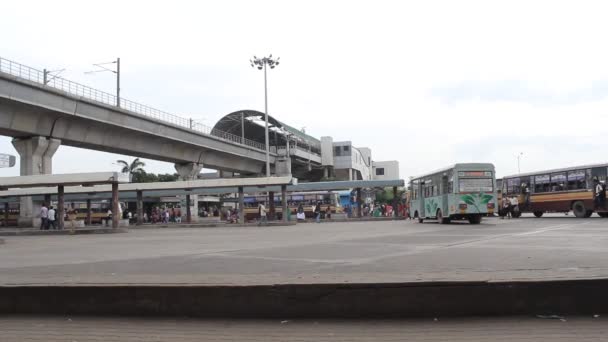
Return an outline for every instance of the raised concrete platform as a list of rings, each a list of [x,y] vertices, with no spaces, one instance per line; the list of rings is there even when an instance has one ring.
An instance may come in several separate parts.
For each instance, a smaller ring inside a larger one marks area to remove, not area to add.
[[[513,220],[486,219],[481,225],[458,224],[443,225],[410,221],[383,221],[296,225],[288,229],[281,227],[218,229],[181,229],[133,230],[129,234],[76,236],[63,240],[44,236],[8,237],[0,250],[0,297],[7,312],[83,312],[95,306],[99,312],[138,314],[178,314],[239,317],[276,317],[280,315],[350,317],[362,316],[391,317],[428,315],[592,313],[597,315],[608,309],[608,296],[604,295],[608,277],[607,220],[599,218],[579,219],[559,215],[540,219],[528,218]],[[78,309],[78,303],[89,303]]]

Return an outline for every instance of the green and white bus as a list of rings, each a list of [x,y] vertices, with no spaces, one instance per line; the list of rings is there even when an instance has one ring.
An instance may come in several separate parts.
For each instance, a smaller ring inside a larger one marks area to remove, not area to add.
[[[472,224],[479,224],[483,216],[494,213],[497,205],[497,198],[495,172],[494,164],[485,163],[460,163],[410,180],[410,200],[409,211],[410,217],[417,218],[420,223],[427,219],[435,219],[445,225],[453,220],[467,220]]]

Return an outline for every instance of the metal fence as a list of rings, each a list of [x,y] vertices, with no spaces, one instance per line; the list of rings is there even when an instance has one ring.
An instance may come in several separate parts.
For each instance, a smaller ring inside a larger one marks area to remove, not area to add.
[[[51,78],[43,71],[15,62],[0,57],[0,72],[1,72],[63,91],[83,98],[108,105],[117,106],[117,96],[112,94],[89,87],[76,82],[70,81],[63,78],[54,76]],[[210,127],[191,119],[182,117],[172,114],[132,101],[120,98],[120,108],[129,111],[175,125],[187,128],[200,133],[217,137],[223,140],[262,150],[265,150],[265,145],[259,142],[244,138],[240,136],[214,129]]]

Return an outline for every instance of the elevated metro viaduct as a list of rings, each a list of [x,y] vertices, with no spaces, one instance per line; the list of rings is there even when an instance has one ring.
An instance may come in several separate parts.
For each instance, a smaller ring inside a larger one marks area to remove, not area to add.
[[[238,111],[224,116],[213,128],[143,105],[58,77],[48,79],[48,73],[0,57],[0,135],[13,136],[13,144],[20,156],[20,175],[52,174],[52,157],[60,145],[65,145],[113,153],[130,155],[173,163],[182,180],[196,179],[203,167],[248,177],[264,175],[265,171],[266,151],[261,112],[250,110]],[[270,155],[271,173],[275,175],[293,175],[305,181],[317,181],[321,179],[365,180],[372,179],[371,149],[355,149],[348,141],[337,147],[330,136],[316,139],[269,116],[270,130]],[[28,197],[21,199],[24,225],[29,227],[40,205]]]

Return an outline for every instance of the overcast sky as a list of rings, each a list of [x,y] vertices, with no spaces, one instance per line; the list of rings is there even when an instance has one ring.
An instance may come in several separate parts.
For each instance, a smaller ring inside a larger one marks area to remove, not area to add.
[[[212,125],[225,114],[241,109],[263,110],[263,75],[249,66],[249,57],[271,53],[282,58],[280,66],[269,72],[269,111],[273,116],[316,137],[331,135],[335,141],[351,140],[356,147],[371,147],[374,160],[398,160],[403,179],[456,162],[494,162],[499,176],[517,172],[517,154],[522,151],[521,172],[607,161],[608,87],[607,3],[600,1],[301,1],[102,1],[17,1],[2,3],[0,56],[37,68],[66,69],[62,76],[111,92],[114,86],[113,74],[84,75],[92,63],[109,61],[121,56],[122,76],[122,97]],[[61,146],[54,158],[53,173],[115,170],[114,160],[128,157]],[[175,172],[171,163],[146,161],[151,172]],[[0,152],[15,153],[9,137],[0,137]],[[18,175],[18,168],[0,170],[0,176]]]

